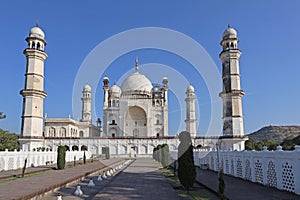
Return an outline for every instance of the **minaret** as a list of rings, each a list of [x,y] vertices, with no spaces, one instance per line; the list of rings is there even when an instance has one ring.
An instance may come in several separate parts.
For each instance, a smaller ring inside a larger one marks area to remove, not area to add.
[[[242,89],[241,91],[240,82],[239,59],[242,52],[238,49],[238,43],[237,32],[232,28],[228,24],[228,28],[224,31],[222,40],[220,43],[223,49],[219,56],[222,61],[222,71],[223,87],[223,91],[219,94],[223,101],[223,136],[243,136],[244,134],[243,122],[242,105],[242,96],[244,95],[244,91]]]
[[[109,99],[109,79],[106,75],[103,80],[104,99],[103,104],[103,136],[107,136],[107,130],[108,114],[108,109],[109,103],[108,105]]]
[[[83,89],[82,93],[83,95],[81,99],[82,101],[82,117],[81,121],[83,122],[87,122],[92,123],[91,114],[91,105],[92,101],[91,94],[91,87],[87,84],[86,84]]]
[[[30,29],[29,35],[26,39],[28,44],[27,48],[23,52],[26,57],[27,61],[25,77],[25,85],[24,89],[19,92],[23,97],[23,106],[22,117],[21,134],[20,141],[21,149],[26,150],[31,150],[38,145],[39,140],[43,139],[43,107],[44,99],[47,95],[44,91],[44,61],[49,56],[45,53],[44,48],[46,46],[45,35],[43,31],[37,26]]]
[[[163,77],[163,82],[162,80],[163,87],[162,87],[164,91],[164,101],[166,102],[164,102],[166,106],[168,103],[168,78],[167,77]]]
[[[186,100],[185,98],[186,104],[186,121],[185,119],[186,125],[186,131],[189,132],[192,138],[195,137],[196,137],[196,125],[197,119],[196,121],[196,116],[195,99],[196,101],[195,95],[195,91],[193,86],[191,85],[190,84],[187,88],[186,93]]]

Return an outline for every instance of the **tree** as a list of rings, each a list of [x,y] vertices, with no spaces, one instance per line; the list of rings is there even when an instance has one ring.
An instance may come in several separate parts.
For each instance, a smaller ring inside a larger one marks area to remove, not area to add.
[[[1,129],[0,130],[0,151],[4,151],[6,149],[10,150],[8,151],[13,151],[15,149],[19,150],[20,146],[18,140],[18,135],[13,133],[10,133]]]
[[[157,154],[158,156],[158,151],[156,146],[153,150],[153,159],[157,161],[158,161]]]
[[[65,162],[66,150],[65,146],[60,146],[58,147],[57,158],[57,168],[60,169],[64,169],[65,167]]]
[[[162,157],[162,165],[165,169],[166,168],[169,166],[170,162],[170,157],[169,148],[168,144],[163,144],[162,147],[161,151]]]
[[[265,140],[261,143],[263,143],[263,146],[267,146],[269,151],[274,150],[276,150],[278,145],[274,139],[267,139],[269,140]]]
[[[248,150],[255,150],[256,141],[252,138],[248,138],[250,139],[246,141],[245,144],[245,149]]]
[[[219,188],[218,193],[221,200],[226,200],[225,193],[225,184],[223,176],[223,170],[220,170],[219,173],[219,179],[218,177],[219,181]]]
[[[22,179],[24,177],[27,163],[27,158],[25,158],[24,163],[24,165],[22,169]]]
[[[83,161],[83,163],[86,164],[86,155],[84,150]]]
[[[191,187],[192,187],[195,181],[196,176],[196,172],[194,164],[194,160],[192,143],[190,133],[185,131],[184,131],[179,134],[179,138],[180,142],[178,149],[178,176],[181,183],[187,191]]]
[[[284,139],[284,140],[281,144],[282,147],[283,145],[283,149],[286,150],[293,150],[295,149],[295,145],[300,145],[300,135],[292,139],[287,139],[289,138]]]
[[[157,145],[157,160],[160,164],[162,161],[162,145],[158,144],[160,145]]]

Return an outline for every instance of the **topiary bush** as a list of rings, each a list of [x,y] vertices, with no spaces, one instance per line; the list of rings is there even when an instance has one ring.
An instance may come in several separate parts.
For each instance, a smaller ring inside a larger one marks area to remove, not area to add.
[[[153,159],[157,161],[157,148],[156,146],[153,150]]]
[[[170,161],[170,157],[169,148],[168,144],[163,144],[162,147],[161,151],[162,157],[161,161],[162,161],[161,163],[164,168],[167,168],[169,165]]]
[[[219,179],[218,177],[219,181],[219,188],[218,193],[221,200],[226,200],[227,198],[225,196],[225,184],[223,174],[223,170],[220,170],[219,173]]]
[[[27,163],[27,158],[25,158],[24,165],[22,171],[22,179],[24,177]]]
[[[157,147],[157,160],[160,164],[162,161],[162,145],[159,144]]]
[[[57,168],[60,170],[65,168],[65,164],[66,150],[65,146],[60,146],[58,147],[57,156]]]
[[[102,147],[102,154],[105,154],[105,158],[108,159],[110,158],[110,154],[109,147]]]
[[[84,150],[83,161],[83,163],[86,164],[86,155]]]
[[[180,142],[178,149],[178,176],[181,183],[187,191],[188,189],[192,187],[195,181],[196,176],[196,172],[194,164],[194,160],[192,143],[191,139],[190,134],[189,132],[184,131],[179,134],[179,138]]]

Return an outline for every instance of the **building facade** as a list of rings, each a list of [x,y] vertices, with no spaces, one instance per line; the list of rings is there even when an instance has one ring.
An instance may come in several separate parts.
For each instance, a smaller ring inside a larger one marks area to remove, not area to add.
[[[103,112],[104,116],[103,123],[103,136],[108,137],[127,137],[140,138],[161,137],[168,136],[168,101],[167,97],[168,89],[168,81],[167,77],[163,77],[162,86],[157,85],[153,87],[151,81],[144,75],[138,72],[138,60],[136,59],[135,73],[131,74],[124,80],[120,87],[115,84],[109,88],[109,80],[106,76],[103,81],[104,99]]]
[[[162,83],[155,85],[144,75],[139,72],[138,60],[136,57],[135,73],[129,75],[119,87],[116,83],[110,86],[109,78],[104,76],[103,83],[104,98],[103,103],[103,130],[99,118],[97,125],[92,124],[92,88],[87,84],[83,86],[82,97],[82,116],[79,121],[69,118],[43,118],[43,100],[46,96],[44,89],[44,61],[47,57],[45,50],[46,41],[44,32],[38,27],[33,27],[26,39],[28,46],[24,51],[27,61],[25,85],[24,89],[20,92],[23,97],[22,127],[20,139],[21,149],[25,151],[36,151],[42,148],[56,151],[58,146],[65,145],[68,150],[87,150],[96,155],[102,154],[102,148],[109,147],[111,155],[120,156],[151,156],[154,147],[160,144],[167,143],[172,151],[177,149],[180,140],[175,136],[168,136],[168,77],[162,77]],[[222,141],[222,149],[244,150],[245,135],[244,137],[242,114],[242,96],[244,92],[240,89],[239,62],[240,51],[237,47],[237,35],[235,30],[229,27],[225,31],[221,43],[223,50],[220,55],[223,66],[223,90],[220,94],[223,100],[223,119],[224,123],[223,136],[207,137],[197,137],[196,101],[195,88],[190,84],[186,91],[186,131],[190,132],[193,139],[193,145],[213,149],[217,141]]]

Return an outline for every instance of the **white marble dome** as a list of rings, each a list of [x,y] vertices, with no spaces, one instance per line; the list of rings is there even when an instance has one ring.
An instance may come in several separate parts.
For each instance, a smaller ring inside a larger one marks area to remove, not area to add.
[[[87,84],[86,84],[83,89],[85,91],[91,91],[91,86]]]
[[[151,81],[144,75],[139,73],[135,73],[130,75],[122,82],[121,88],[123,92],[134,91],[145,91],[150,93],[153,87]]]
[[[190,93],[196,92],[195,91],[195,90],[193,86],[191,85],[188,86],[186,91]]]
[[[42,39],[46,38],[45,37],[45,35],[41,28],[40,28],[36,26],[36,27],[31,28],[30,32],[29,33],[29,37],[34,37]]]
[[[119,96],[121,93],[122,92],[120,87],[116,85],[114,85],[109,89],[111,89],[111,93],[114,95]]]
[[[224,31],[223,35],[223,39],[230,38],[236,38],[237,36],[237,31],[234,29],[230,27],[229,27]]]

